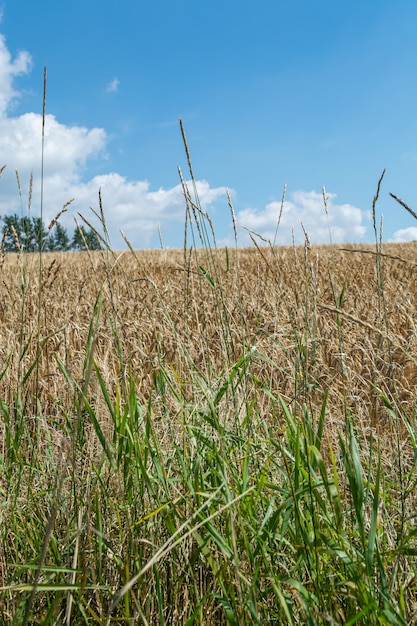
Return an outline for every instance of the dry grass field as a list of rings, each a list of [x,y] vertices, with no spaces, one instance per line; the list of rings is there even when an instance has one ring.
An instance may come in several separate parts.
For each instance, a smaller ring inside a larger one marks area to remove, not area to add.
[[[0,614],[2,623],[29,624],[417,624],[416,424],[417,340],[415,314],[417,307],[417,243],[400,245],[296,247],[143,251],[5,255],[1,260],[0,423]]]

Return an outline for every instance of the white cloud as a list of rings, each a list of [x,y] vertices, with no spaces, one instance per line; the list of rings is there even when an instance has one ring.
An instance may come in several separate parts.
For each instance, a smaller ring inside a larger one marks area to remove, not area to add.
[[[103,129],[95,128],[90,130],[84,127],[68,126],[59,123],[53,115],[47,115],[45,121],[44,182],[44,222],[48,221],[54,217],[66,201],[77,196],[77,188],[80,184],[84,165],[89,158],[96,156],[105,149],[107,136]],[[0,116],[0,153],[7,167],[0,182],[0,214],[20,213],[21,207],[17,188],[15,168],[18,172],[23,198],[23,208],[27,209],[31,173],[33,170],[33,183],[31,207],[34,215],[39,214],[40,207],[42,116],[34,113],[28,113],[17,117]]]
[[[85,184],[81,183],[77,186],[77,208],[89,220],[89,212],[87,208],[91,206],[98,213],[98,190],[101,190],[102,199],[107,229],[115,235],[112,239],[112,244],[117,248],[122,241],[118,233],[122,230],[132,245],[138,247],[149,247],[152,236],[156,236],[158,225],[163,223],[162,234],[168,230],[174,222],[184,223],[185,203],[181,183],[169,189],[160,188],[154,191],[150,189],[149,181],[130,181],[116,172],[104,175],[96,176]],[[225,195],[226,191],[225,187],[213,188],[205,181],[197,181],[197,192],[204,211],[221,196]]]
[[[110,93],[114,93],[118,91],[118,88],[120,84],[120,81],[116,78],[115,77],[112,81],[107,84],[106,88],[106,92]]]
[[[350,204],[339,204],[335,202],[336,194],[326,194],[328,199],[327,203],[328,211],[326,215],[322,193],[300,190],[290,194],[290,199],[285,201],[277,234],[276,244],[292,244],[293,231],[296,244],[303,244],[305,237],[302,226],[306,229],[312,244],[325,243],[339,243],[349,241],[360,241],[364,238],[366,231],[365,220],[369,219],[369,214]],[[273,242],[281,209],[281,201],[272,201],[262,210],[250,208],[239,211],[236,216],[238,226],[247,228],[258,233],[266,239]],[[248,234],[243,234],[239,241],[242,245],[250,242]]]
[[[13,88],[13,81],[15,77],[23,74],[27,74],[30,70],[32,65],[32,60],[30,56],[25,50],[18,53],[17,57],[13,60],[11,55],[7,47],[4,36],[0,34],[0,116],[4,115],[9,107],[13,104],[14,99],[18,97],[19,93]]]
[[[388,240],[391,243],[403,243],[417,240],[417,227],[409,227],[407,228],[399,230],[394,232],[392,238]]]
[[[88,158],[103,150],[106,144],[106,134],[104,130],[99,128],[88,129],[83,127],[75,126],[67,126],[59,123],[53,115],[47,115],[45,119],[45,150],[44,154],[45,166],[50,177],[65,172],[65,176],[73,179],[79,171],[80,166],[84,165]],[[32,169],[37,160],[36,155],[41,154],[42,122],[42,116],[34,113],[27,113],[18,117],[6,117],[0,118],[0,153],[7,156],[9,162],[18,164],[24,172]]]

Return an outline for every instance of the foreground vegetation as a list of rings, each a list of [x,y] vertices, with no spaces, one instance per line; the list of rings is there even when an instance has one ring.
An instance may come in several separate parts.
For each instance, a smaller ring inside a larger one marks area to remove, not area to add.
[[[416,429],[416,244],[334,247],[294,247],[260,246],[255,234],[253,249],[215,249],[210,221],[187,194],[187,227],[184,251],[113,252],[109,246],[100,252],[33,254],[3,254],[1,259],[0,494],[0,612],[2,623],[27,624],[417,624]]]

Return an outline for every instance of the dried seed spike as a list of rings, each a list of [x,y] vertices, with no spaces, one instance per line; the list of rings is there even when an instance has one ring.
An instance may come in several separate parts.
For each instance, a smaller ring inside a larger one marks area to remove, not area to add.
[[[305,236],[305,245],[308,250],[311,249],[311,243],[309,234],[303,223],[301,223],[302,228]]]
[[[279,225],[281,220],[284,207],[286,198],[287,188],[287,184],[285,181],[284,185],[282,197],[281,202],[280,211],[278,221],[278,227]]]
[[[19,194],[21,197],[22,193],[20,179],[19,172],[17,168],[15,168],[15,172],[18,188]]]
[[[7,227],[5,227],[3,233],[2,240],[0,246],[0,269],[3,267],[6,254],[6,250],[5,247],[6,243],[6,239],[8,232],[8,231]]]
[[[160,244],[161,249],[163,249],[164,248],[163,243],[162,235],[159,223],[158,225],[158,233]]]
[[[43,99],[42,120],[42,136],[44,139],[45,124],[46,110],[46,106],[47,84],[47,68],[48,67],[44,66],[43,90]]]
[[[183,191],[184,199],[185,197],[187,212],[193,204],[191,197],[191,195],[187,184],[183,177],[183,175],[180,167],[178,167],[178,170],[182,187]]]
[[[193,171],[190,154],[189,148],[187,140],[183,123],[182,118],[179,118],[181,133],[186,153],[189,168],[190,172],[191,178],[194,179]]]
[[[394,199],[404,208],[416,219],[417,219],[417,215],[416,212],[407,205],[404,201],[394,194],[390,192],[389,191],[389,195]]]
[[[277,222],[274,238],[273,243],[273,247],[274,245],[275,247],[278,234],[278,230],[281,222],[283,212],[285,203],[287,188],[287,184],[285,181],[281,200],[280,210]]]
[[[33,184],[33,171],[31,171],[29,183],[28,205],[28,210],[30,213],[32,200]]]
[[[14,226],[12,224],[11,228],[16,247],[18,249],[19,253],[22,252],[23,248],[19,240],[18,234]]]
[[[128,246],[131,252],[135,252],[134,251],[133,247],[123,230],[120,230],[120,233],[122,237]]]
[[[228,205],[230,209],[232,218],[235,240],[237,240],[237,228],[235,214],[233,205],[230,192],[229,189],[226,189],[226,193],[228,201]]]
[[[254,241],[253,235],[259,238],[262,241],[270,244],[270,241],[264,237],[259,233],[253,230],[246,227],[243,227],[249,234],[250,235],[252,240]]]
[[[68,206],[72,203],[74,199],[72,198],[64,204],[62,209],[61,210],[51,221],[48,227],[48,231],[50,231],[54,226],[63,213],[64,213],[68,210]]]
[[[66,202],[63,207],[63,211],[64,210],[66,211],[68,206],[74,201],[74,198],[72,198]]]
[[[327,194],[325,187],[323,185],[322,192],[322,193],[324,205],[326,215],[328,215],[328,203],[329,197]]]
[[[99,209],[100,215],[99,215],[94,211],[93,211],[97,216],[102,225],[103,231],[105,235],[107,240],[109,241],[110,239],[107,227],[103,208],[102,195],[101,188],[100,188],[98,193],[99,201]]]
[[[378,181],[376,193],[373,199],[372,206],[372,215],[373,225],[376,238],[377,236],[376,213],[376,204],[378,200],[380,192],[380,190],[383,178],[385,174],[385,167]]]
[[[104,214],[102,200],[102,194],[101,189],[100,187],[98,192],[99,202],[99,207],[101,218],[102,223],[104,224],[105,220],[104,218]]]
[[[177,167],[181,183],[185,182],[184,181],[183,175],[182,172],[181,167],[178,165]]]

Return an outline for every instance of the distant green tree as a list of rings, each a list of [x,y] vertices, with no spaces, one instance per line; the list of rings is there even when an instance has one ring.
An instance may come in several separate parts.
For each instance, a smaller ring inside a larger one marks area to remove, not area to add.
[[[50,234],[48,239],[47,246],[48,251],[67,251],[71,249],[71,242],[66,229],[63,225],[58,222],[56,222]]]
[[[74,234],[72,241],[72,249],[79,251],[86,250],[86,249],[93,250],[98,250],[102,249],[99,239],[96,232],[91,228],[87,230],[83,224],[75,229]]]
[[[4,216],[2,232],[4,236],[4,247],[7,252],[12,252],[27,251],[25,252],[54,251],[85,250],[100,250],[102,247],[97,233],[91,228],[87,229],[84,225],[76,228],[71,241],[66,228],[57,221],[50,232],[47,231],[40,217],[19,216],[15,214],[13,215]]]
[[[3,217],[3,227],[2,231],[5,236],[5,250],[13,252],[21,251],[34,252],[41,250],[45,245],[48,234],[40,217],[32,217],[26,216],[20,217],[16,214]]]
[[[39,217],[32,217],[29,232],[28,250],[38,252],[45,249],[48,237],[48,233],[41,218]]]

